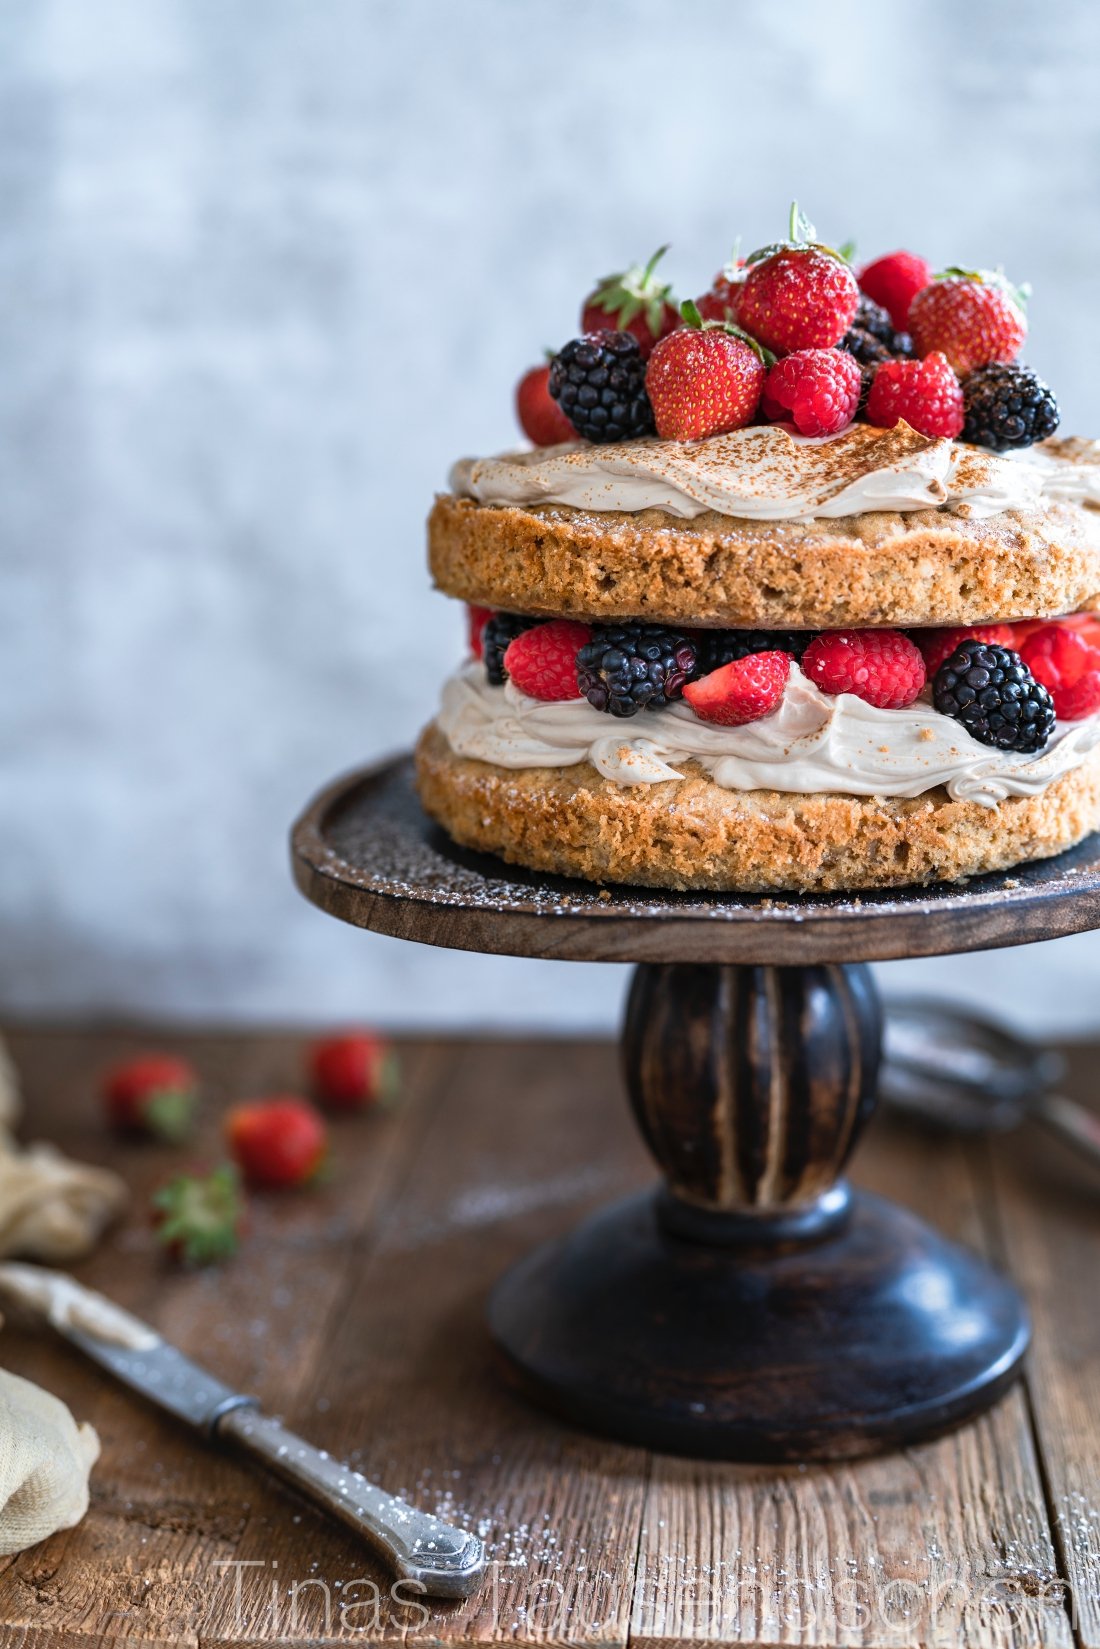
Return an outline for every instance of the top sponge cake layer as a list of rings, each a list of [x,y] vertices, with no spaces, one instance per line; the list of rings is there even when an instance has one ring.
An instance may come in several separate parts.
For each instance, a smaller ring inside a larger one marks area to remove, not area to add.
[[[641,619],[684,625],[777,628],[950,625],[1053,615],[1100,607],[1100,511],[1075,503],[1056,503],[1036,511],[1008,511],[977,520],[945,510],[883,511],[807,521],[758,521],[710,512],[682,520],[655,508],[623,513],[580,510],[561,505],[491,505],[443,494],[429,517],[429,555],[434,582],[444,593],[476,604],[519,613],[612,620]]]

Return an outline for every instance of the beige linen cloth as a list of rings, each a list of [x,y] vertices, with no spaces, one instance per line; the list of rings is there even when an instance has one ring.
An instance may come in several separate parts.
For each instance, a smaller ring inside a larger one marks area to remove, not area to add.
[[[64,1402],[30,1382],[0,1368],[0,1556],[16,1553],[81,1520],[88,1507],[90,1470],[101,1450],[98,1435],[88,1423],[78,1424]],[[0,1042],[0,1257],[19,1257],[50,1263],[71,1261],[88,1253],[128,1199],[124,1182],[111,1171],[74,1162],[44,1143],[20,1147],[7,1131],[20,1114],[18,1088],[9,1059]]]

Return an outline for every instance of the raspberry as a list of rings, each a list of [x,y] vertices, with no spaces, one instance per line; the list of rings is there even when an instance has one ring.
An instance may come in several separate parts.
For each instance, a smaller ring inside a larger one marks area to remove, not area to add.
[[[943,353],[960,377],[992,362],[1012,362],[1018,355],[1028,331],[1022,305],[1023,297],[999,275],[951,269],[931,282],[913,300],[908,323],[918,355],[936,351]]]
[[[852,422],[858,406],[862,384],[860,367],[853,355],[841,349],[800,349],[787,356],[770,369],[765,381],[761,407],[768,418],[780,421],[789,415],[799,433],[810,437],[836,433]]]
[[[588,333],[567,343],[550,364],[548,390],[579,435],[593,443],[609,443],[653,433],[653,413],[645,388],[646,365],[636,338],[630,331],[609,329]]]
[[[476,660],[481,661],[484,655],[483,648],[483,633],[485,626],[493,615],[492,610],[484,607],[468,604],[466,608],[468,644],[471,656]]]
[[[963,393],[957,377],[943,354],[934,353],[921,360],[896,359],[883,362],[878,367],[867,399],[866,414],[870,423],[887,429],[904,419],[916,432],[929,436],[958,437],[965,421]]]
[[[803,673],[827,694],[849,693],[879,708],[902,708],[915,701],[925,684],[927,672],[919,649],[905,634],[895,630],[848,630],[826,632],[815,639],[806,650],[802,662]]]
[[[915,254],[904,251],[897,251],[874,260],[865,266],[858,277],[860,287],[864,293],[888,312],[895,328],[900,332],[907,332],[909,309],[913,299],[933,278],[932,266]]]
[[[975,741],[995,747],[1033,755],[1044,748],[1054,725],[1055,709],[1049,692],[1034,676],[1015,651],[974,641],[962,644],[939,669],[932,684],[936,710],[959,721]]]
[[[766,368],[754,345],[721,324],[703,323],[694,305],[684,304],[686,325],[662,340],[654,350],[646,369],[646,388],[653,410],[658,434],[665,439],[688,441],[747,426],[757,411]]]
[[[922,653],[929,679],[934,676],[942,664],[960,645],[969,640],[981,641],[1010,648],[1015,647],[1015,637],[1011,627],[1002,623],[972,627],[960,626],[919,630],[912,637]]]
[[[557,403],[550,395],[548,385],[550,369],[549,364],[530,369],[521,379],[516,390],[516,411],[518,420],[525,435],[535,446],[546,446],[578,440],[578,433]]]
[[[582,307],[581,328],[584,334],[604,330],[626,330],[636,338],[643,359],[647,359],[656,343],[679,324],[679,311],[672,297],[672,285],[659,282],[655,274],[656,266],[669,248],[662,246],[645,266],[633,265],[625,271],[602,278]]]
[[[551,703],[582,697],[577,681],[576,654],[591,640],[591,630],[584,624],[567,620],[554,620],[528,629],[509,643],[504,655],[504,670],[516,689],[530,697]]]
[[[782,352],[836,345],[851,325],[858,303],[858,287],[850,268],[837,257],[818,247],[784,247],[756,262],[750,261],[738,302],[739,323],[769,349]]]
[[[781,650],[754,653],[732,662],[685,686],[684,696],[698,717],[704,721],[725,726],[737,726],[758,720],[774,711],[781,702],[789,675],[791,662],[790,656]]]
[[[1090,644],[1078,630],[1059,624],[1047,624],[1030,634],[1020,647],[1020,656],[1035,678],[1050,691],[1057,717],[1062,720],[1079,720],[1100,710],[1100,650]]]

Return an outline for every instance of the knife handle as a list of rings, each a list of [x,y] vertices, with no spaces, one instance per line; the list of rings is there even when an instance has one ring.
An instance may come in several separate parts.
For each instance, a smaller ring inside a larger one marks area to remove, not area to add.
[[[356,1531],[404,1579],[418,1583],[428,1595],[455,1598],[469,1597],[477,1588],[485,1571],[485,1550],[479,1537],[411,1506],[367,1480],[361,1473],[309,1444],[274,1419],[249,1406],[237,1406],[218,1417],[213,1435],[261,1461],[268,1469]]]

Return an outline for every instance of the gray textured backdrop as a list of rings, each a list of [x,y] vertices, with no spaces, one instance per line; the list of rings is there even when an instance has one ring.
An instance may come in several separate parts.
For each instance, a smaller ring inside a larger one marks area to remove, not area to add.
[[[543,346],[568,336],[589,277],[671,239],[670,267],[688,292],[706,283],[739,231],[752,243],[774,236],[795,193],[830,237],[857,235],[866,254],[905,242],[937,261],[998,262],[1034,283],[1032,360],[1056,383],[1070,428],[1098,427],[1095,371],[1100,9],[1080,3],[720,3],[310,0],[3,0],[0,16],[0,530],[5,572],[0,606],[2,1002],[14,1009],[606,1025],[617,1007],[621,971],[447,956],[342,930],[297,899],[285,871],[284,828],[307,794],[333,772],[410,741],[458,647],[458,617],[426,587],[421,518],[453,455],[510,441],[512,382]],[[1100,946],[1074,939],[1037,953],[914,967],[982,997],[1017,992],[1033,1020],[1093,1022]]]

